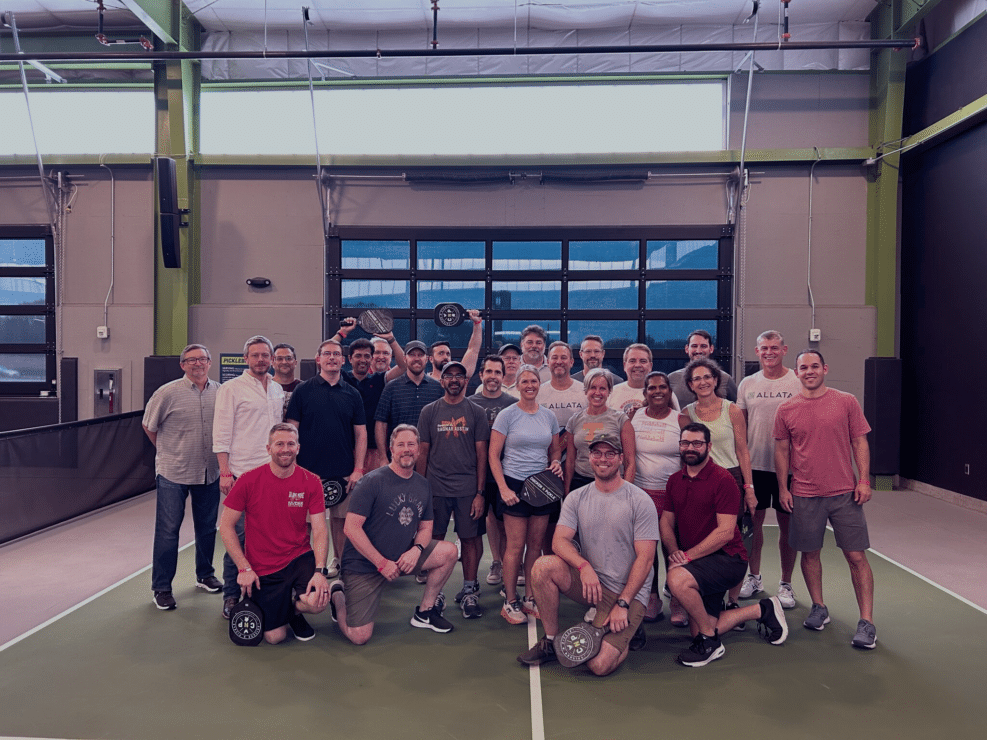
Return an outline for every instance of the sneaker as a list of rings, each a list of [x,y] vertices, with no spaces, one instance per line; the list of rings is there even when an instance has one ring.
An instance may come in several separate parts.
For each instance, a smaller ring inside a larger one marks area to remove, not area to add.
[[[540,619],[540,616],[536,602],[534,597],[525,596],[522,600],[522,611],[526,614],[530,615],[536,619]]]
[[[427,571],[424,571],[415,575],[417,584],[425,584],[427,581]]]
[[[464,619],[473,619],[481,617],[483,613],[482,609],[479,604],[478,597],[478,592],[472,592],[465,595],[461,601],[461,607]]]
[[[662,591],[662,595],[666,598],[670,600],[671,600],[672,597],[667,585],[667,581],[666,583],[663,587]]]
[[[808,616],[803,622],[803,626],[807,628],[819,631],[823,630],[825,625],[830,623],[830,619],[828,609],[825,605],[821,605],[813,603]]]
[[[506,588],[502,585],[498,593],[501,598],[502,599],[506,601],[507,599]]]
[[[503,579],[503,566],[501,561],[495,560],[491,563],[490,569],[486,577],[486,583],[489,585],[498,585],[502,583]]]
[[[723,610],[727,611],[741,608],[740,607],[739,604],[735,602],[728,602]],[[733,631],[741,632],[746,630],[746,622],[741,622],[732,628]]]
[[[327,566],[328,573],[326,578],[336,578],[339,576],[340,568],[340,563],[339,558],[333,557]]]
[[[586,612],[583,617],[583,621],[587,623],[592,623],[595,618],[597,611],[596,607],[591,606]]]
[[[660,621],[664,618],[663,607],[663,603],[656,593],[650,593],[649,602],[644,615],[644,622],[651,623]]]
[[[202,579],[198,579],[196,583],[196,587],[204,590],[210,593],[217,593],[223,590],[223,583],[213,575]]]
[[[796,601],[794,591],[790,583],[780,581],[777,596],[781,604],[784,609],[792,609],[796,607]]]
[[[462,602],[465,596],[471,593],[479,595],[480,591],[478,582],[474,582],[468,586],[464,586],[455,596],[455,603],[459,603]]]
[[[689,648],[677,656],[677,662],[684,666],[691,667],[700,667],[722,657],[725,653],[725,649],[722,644],[717,633],[711,637],[698,633]]]
[[[754,597],[754,595],[763,591],[762,579],[760,575],[756,575],[748,573],[742,585],[739,595],[741,599],[749,599]]]
[[[177,603],[173,596],[172,591],[168,590],[166,591],[154,591],[152,601],[158,610],[172,610],[177,608]]]
[[[648,640],[643,625],[640,625],[631,639],[628,646],[630,651],[638,651],[644,649]]]
[[[671,613],[670,620],[671,624],[676,627],[689,627],[689,617],[687,612],[678,600],[674,598],[671,598],[670,603],[670,609]]]
[[[329,597],[329,601],[331,616],[333,622],[338,622],[336,607],[333,598],[335,593],[344,591],[344,585],[342,581],[336,579],[330,586]]]
[[[440,591],[436,598],[433,608],[436,611],[440,614],[444,613],[446,602],[444,594],[445,593]]]
[[[539,665],[546,662],[557,660],[555,651],[553,641],[544,636],[536,643],[536,645],[517,657],[518,662],[524,665],[530,666]]]
[[[225,597],[223,605],[222,614],[223,618],[229,620],[231,617],[233,608],[235,607],[239,600],[235,597]]]
[[[522,608],[521,602],[517,599],[512,602],[505,601],[501,611],[501,616],[511,624],[517,625],[527,623],[527,617]]]
[[[855,634],[851,642],[854,647],[868,649],[872,649],[876,647],[876,628],[874,624],[861,618],[858,622]]]
[[[455,544],[457,551],[457,561],[461,561],[462,557],[462,545],[461,540],[457,538]]]
[[[439,610],[435,607],[423,612],[416,606],[414,614],[410,621],[411,626],[419,628],[430,629],[436,632],[443,633],[447,633],[453,630],[453,625],[444,618]]]
[[[526,582],[525,580],[525,576],[523,572],[521,572],[518,576],[516,584],[518,586],[524,586]]]
[[[288,620],[288,624],[297,639],[301,641],[308,641],[314,638],[316,634],[314,630],[301,613],[293,613]]]
[[[780,598],[776,596],[760,600],[761,616],[757,621],[758,625],[758,631],[770,644],[779,645],[784,643],[788,635],[788,628]]]

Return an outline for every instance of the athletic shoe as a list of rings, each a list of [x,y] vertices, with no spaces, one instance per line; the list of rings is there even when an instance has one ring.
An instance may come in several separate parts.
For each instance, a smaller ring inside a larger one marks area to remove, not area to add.
[[[505,601],[501,611],[501,616],[511,624],[517,625],[527,623],[527,617],[522,608],[521,602],[517,599],[512,602]]]
[[[647,637],[643,625],[640,625],[631,639],[628,646],[630,651],[638,651],[645,648],[647,641]]]
[[[196,587],[204,590],[210,593],[217,593],[223,590],[223,583],[213,575],[202,579],[198,579],[196,583]]]
[[[735,602],[728,602],[723,610],[727,611],[741,608],[740,607],[739,604]],[[732,628],[733,631],[741,632],[746,630],[746,622],[741,622]]]
[[[231,619],[232,611],[238,602],[237,597],[225,597],[222,612],[223,618],[228,620]]]
[[[678,600],[674,598],[671,598],[670,603],[670,608],[671,614],[670,621],[673,626],[678,627],[689,627],[689,617],[687,612]]]
[[[783,644],[787,638],[788,628],[782,605],[779,598],[777,596],[760,600],[761,616],[757,621],[758,625],[758,631],[770,644],[777,645]]]
[[[336,578],[339,576],[340,568],[340,563],[339,558],[333,557],[327,566],[328,573],[327,574],[327,578]]]
[[[807,628],[819,631],[823,630],[825,625],[830,623],[830,619],[828,609],[825,605],[821,605],[813,603],[808,616],[803,622],[803,626]]]
[[[479,604],[478,597],[478,592],[472,592],[465,595],[461,601],[461,607],[464,619],[473,619],[481,617],[483,613],[482,609]]]
[[[523,572],[521,572],[518,576],[516,584],[518,586],[525,586],[526,581],[525,580],[525,576]]]
[[[435,600],[433,609],[439,614],[443,614],[445,608],[446,602],[444,594],[445,593],[440,591]]]
[[[166,591],[154,591],[152,601],[158,610],[172,610],[177,608],[177,603],[173,596],[172,591],[168,590]]]
[[[793,609],[796,605],[795,595],[791,584],[786,582],[780,581],[777,596],[781,604],[784,609]]]
[[[489,585],[498,585],[502,583],[503,579],[503,566],[501,561],[495,560],[491,563],[490,569],[486,577],[486,583]]]
[[[447,633],[453,630],[453,625],[444,618],[437,608],[434,607],[423,612],[416,606],[414,614],[410,621],[411,626],[419,628],[428,629],[441,633]]]
[[[288,624],[291,628],[296,638],[301,641],[308,641],[314,638],[316,634],[315,630],[309,624],[302,614],[298,613],[293,613],[288,620]]]
[[[650,593],[649,602],[644,617],[644,622],[651,623],[660,621],[664,618],[663,607],[663,603],[656,593]]]
[[[336,606],[333,600],[333,597],[335,593],[344,591],[344,585],[342,581],[336,579],[330,586],[329,597],[329,601],[331,616],[333,622],[338,622]]]
[[[536,619],[540,619],[540,616],[536,602],[534,597],[525,596],[522,600],[522,611],[526,614],[533,616]]]
[[[671,599],[672,597],[667,585],[667,581],[666,583],[663,587],[662,592],[662,596],[663,594],[664,598]]]
[[[725,649],[722,644],[717,633],[711,637],[698,633],[689,648],[677,656],[677,662],[684,666],[691,667],[700,667],[722,657],[725,653]]]
[[[876,647],[877,640],[876,637],[876,628],[874,624],[861,618],[858,622],[855,634],[851,642],[854,647],[868,649],[872,649]]]
[[[419,584],[425,584],[427,581],[427,570],[415,575],[416,581]]]
[[[754,597],[754,595],[763,591],[762,579],[760,575],[756,575],[748,573],[740,590],[739,597],[743,599],[749,599]]]
[[[501,598],[502,599],[506,601],[507,600],[506,587],[502,585],[498,593]]]
[[[597,611],[596,607],[591,606],[586,612],[583,617],[583,621],[587,623],[592,623],[595,618]]]
[[[467,594],[472,593],[479,595],[480,591],[479,586],[477,582],[474,582],[468,586],[465,585],[455,596],[455,603],[460,603]]]
[[[557,658],[554,647],[553,641],[544,636],[536,644],[527,651],[517,656],[518,662],[524,665],[532,666],[556,660]]]

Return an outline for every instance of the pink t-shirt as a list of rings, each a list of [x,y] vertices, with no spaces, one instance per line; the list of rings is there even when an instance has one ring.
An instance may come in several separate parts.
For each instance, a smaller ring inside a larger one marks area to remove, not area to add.
[[[238,478],[224,503],[227,508],[246,513],[245,526],[245,553],[252,569],[260,576],[274,573],[285,567],[293,560],[311,549],[311,542],[306,523],[306,515],[322,515],[325,510],[323,490],[319,477],[298,466],[290,477],[282,479],[273,474],[269,465],[265,464],[247,472]]]
[[[803,497],[820,497],[840,495],[855,490],[856,478],[852,465],[853,457],[851,441],[868,433],[871,429],[856,398],[852,394],[828,388],[822,396],[811,398],[799,395],[781,405],[776,414],[773,431],[774,440],[790,440],[790,471],[792,475],[791,494]]]

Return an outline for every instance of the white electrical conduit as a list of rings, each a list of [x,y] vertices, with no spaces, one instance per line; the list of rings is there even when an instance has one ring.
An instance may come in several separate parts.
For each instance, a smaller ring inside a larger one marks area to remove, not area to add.
[[[108,305],[114,287],[115,273],[115,178],[112,170],[100,160],[100,166],[104,168],[109,172],[111,180],[111,191],[110,195],[111,201],[110,220],[111,218],[110,231],[110,246],[111,250],[110,259],[110,282],[104,305],[104,314],[103,325],[108,327]]]
[[[811,310],[811,322],[810,329],[816,329],[816,309],[811,282],[811,264],[812,252],[811,248],[812,236],[812,225],[813,217],[812,212],[813,196],[814,170],[817,164],[823,160],[817,148],[813,147],[815,153],[817,158],[810,168],[809,178],[808,209],[807,259],[807,286],[808,294]]]

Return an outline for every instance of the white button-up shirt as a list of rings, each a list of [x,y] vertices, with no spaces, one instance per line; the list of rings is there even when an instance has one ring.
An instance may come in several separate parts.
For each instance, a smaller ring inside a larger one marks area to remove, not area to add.
[[[213,430],[213,453],[228,453],[230,470],[236,477],[271,460],[266,448],[271,427],[282,421],[282,411],[284,403],[284,390],[272,377],[268,378],[266,391],[261,381],[245,370],[242,375],[232,379],[221,385],[218,391],[215,406]]]

